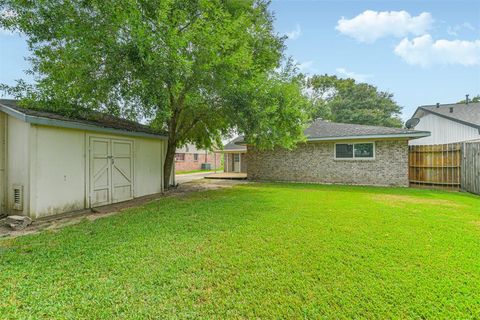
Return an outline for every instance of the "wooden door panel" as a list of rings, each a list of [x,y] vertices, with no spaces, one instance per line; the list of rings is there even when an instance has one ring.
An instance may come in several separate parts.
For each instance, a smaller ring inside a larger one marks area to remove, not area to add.
[[[111,203],[111,174],[109,150],[110,148],[110,142],[108,139],[94,138],[90,138],[90,188],[91,206],[99,206]]]
[[[132,141],[122,140],[112,140],[112,184],[113,202],[118,202],[128,200],[133,198],[133,145]]]

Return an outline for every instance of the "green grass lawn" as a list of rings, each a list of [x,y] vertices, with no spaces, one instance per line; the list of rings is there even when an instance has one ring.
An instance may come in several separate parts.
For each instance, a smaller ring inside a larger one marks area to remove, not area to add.
[[[228,189],[195,193],[184,197],[171,197],[110,217],[65,228],[58,232],[46,232],[36,235],[0,241],[0,318],[38,319],[45,318],[79,319],[212,318],[284,318],[289,319],[376,318],[457,319],[480,318],[480,198],[466,194],[409,189],[306,185],[296,184],[247,184]]]

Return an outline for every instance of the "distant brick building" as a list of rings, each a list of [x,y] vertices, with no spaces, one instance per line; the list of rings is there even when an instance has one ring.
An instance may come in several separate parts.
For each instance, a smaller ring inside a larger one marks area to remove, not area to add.
[[[175,156],[175,172],[183,171],[202,170],[202,164],[210,164],[211,170],[217,169],[221,167],[221,155],[213,152],[202,149],[197,149],[193,144],[189,144],[181,148],[177,148]]]

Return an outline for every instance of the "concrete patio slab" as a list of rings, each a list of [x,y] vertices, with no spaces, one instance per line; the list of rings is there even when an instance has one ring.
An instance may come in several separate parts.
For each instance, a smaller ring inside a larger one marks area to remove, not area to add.
[[[205,179],[220,179],[239,180],[246,180],[247,178],[247,174],[245,173],[224,172],[223,172],[221,173],[217,173],[206,176],[205,175]]]

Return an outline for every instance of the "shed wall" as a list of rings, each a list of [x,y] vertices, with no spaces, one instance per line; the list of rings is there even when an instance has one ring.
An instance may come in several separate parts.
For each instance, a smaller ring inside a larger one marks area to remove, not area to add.
[[[299,144],[295,150],[278,149],[273,151],[259,151],[249,147],[246,156],[248,165],[247,169],[248,179],[257,180],[286,181],[367,185],[381,185],[408,186],[408,146],[406,140],[381,140],[375,142],[375,160],[334,160],[334,154],[335,142],[316,142]]]
[[[7,168],[6,172],[7,188],[7,211],[10,213],[28,215],[30,208],[30,189],[29,180],[30,164],[29,160],[30,150],[30,124],[24,122],[16,119],[10,116],[6,116],[7,120],[6,124],[7,128],[6,133],[7,139],[6,164]],[[14,185],[19,185],[23,186],[23,211],[12,211],[14,200],[13,189]]]
[[[135,152],[134,156],[135,176],[134,175],[135,185],[134,196],[137,197],[162,192],[163,182],[163,142],[160,140],[137,138],[135,138]]]
[[[87,131],[41,126],[32,126],[31,134],[32,142],[30,162],[31,179],[30,216],[37,218],[82,209],[89,207],[90,180],[89,173],[89,136],[125,140],[132,140],[134,144],[133,158],[134,172],[134,197],[138,197],[161,192],[163,187],[163,154],[164,140],[116,135],[108,135]]]
[[[0,216],[6,213],[6,202],[5,204],[6,196],[6,121],[7,117],[4,113],[0,112]]]
[[[71,211],[82,209],[86,207],[86,177],[85,170],[86,166],[85,131],[73,130],[52,127],[32,126],[32,134],[34,141],[32,148],[31,160],[32,164],[31,177],[31,189],[32,193],[31,204],[31,215],[35,218]]]

